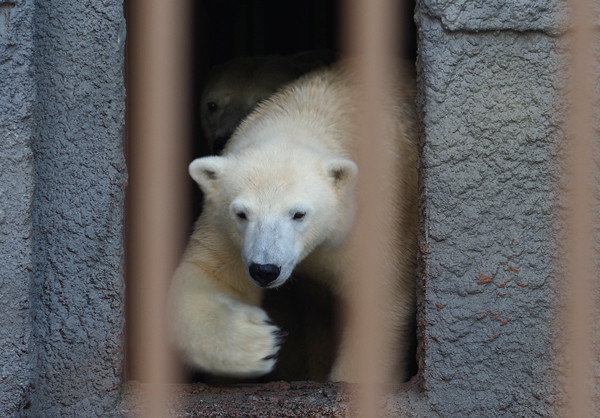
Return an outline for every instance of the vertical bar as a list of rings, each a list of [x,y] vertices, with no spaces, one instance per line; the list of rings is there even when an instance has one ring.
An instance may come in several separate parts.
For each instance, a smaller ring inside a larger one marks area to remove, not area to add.
[[[379,402],[390,379],[385,353],[390,353],[390,337],[383,331],[391,329],[386,324],[385,308],[395,301],[389,300],[393,292],[384,278],[390,262],[390,236],[381,238],[394,229],[390,217],[395,208],[389,207],[391,191],[388,186],[391,181],[382,186],[382,179],[389,179],[393,173],[394,157],[385,151],[386,125],[390,115],[384,104],[392,84],[393,63],[397,53],[398,35],[393,30],[398,21],[398,2],[386,0],[347,0],[345,6],[343,20],[343,36],[346,55],[352,58],[353,71],[360,91],[357,115],[363,116],[358,121],[359,144],[358,149],[359,178],[357,188],[359,217],[353,234],[359,260],[348,275],[352,280],[348,282],[351,298],[347,321],[351,335],[357,336],[352,346],[358,373],[358,388],[357,417],[380,417]]]
[[[186,230],[185,189],[187,182],[187,162],[184,145],[187,135],[188,47],[188,3],[162,0],[131,0],[129,33],[130,77],[129,108],[130,136],[129,233],[130,315],[129,331],[132,357],[131,362],[132,377],[145,383],[142,416],[159,417],[168,416],[166,383],[174,380],[174,367],[169,355],[166,331],[166,298],[169,282],[180,256]]]
[[[597,256],[594,243],[594,206],[596,193],[595,188],[594,158],[596,154],[594,147],[595,136],[594,129],[596,106],[595,98],[596,84],[595,60],[596,56],[594,22],[596,13],[594,2],[590,0],[572,0],[571,27],[569,31],[569,45],[570,61],[567,100],[568,105],[566,131],[568,136],[567,173],[569,188],[566,192],[566,200],[569,204],[566,215],[567,236],[565,268],[567,283],[564,288],[569,291],[565,315],[566,325],[566,376],[564,390],[567,396],[565,416],[580,417],[593,416],[595,411],[593,407],[593,360],[594,356],[592,330],[595,261]]]

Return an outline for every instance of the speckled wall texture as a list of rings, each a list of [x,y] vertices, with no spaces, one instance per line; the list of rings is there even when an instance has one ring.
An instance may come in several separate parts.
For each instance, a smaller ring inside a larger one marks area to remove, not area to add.
[[[557,253],[557,177],[559,173],[560,113],[560,32],[564,27],[564,2],[488,2],[423,0],[418,2],[419,50],[418,64],[423,143],[422,162],[422,281],[420,303],[421,370],[428,404],[434,414],[441,416],[554,416],[557,406],[556,367],[554,356],[557,345],[556,319],[559,307]]]
[[[30,366],[29,359],[31,330],[29,293],[32,268],[32,208],[34,188],[34,162],[32,146],[34,128],[33,119],[33,109],[35,102],[35,91],[32,66],[33,44],[32,24],[33,10],[32,1],[12,2],[0,1],[0,313],[0,415],[5,416],[14,414],[25,404],[29,387]]]
[[[0,2],[0,155],[2,204],[0,230],[2,258],[0,277],[2,281],[0,350],[0,415],[54,416],[109,415],[118,403],[123,357],[124,308],[122,222],[126,171],[123,153],[124,100],[125,96],[123,74],[125,27],[122,1],[16,1]]]

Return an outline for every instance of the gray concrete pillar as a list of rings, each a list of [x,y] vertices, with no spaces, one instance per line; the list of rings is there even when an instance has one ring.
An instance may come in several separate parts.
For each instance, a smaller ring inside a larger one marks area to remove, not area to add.
[[[33,33],[33,1],[12,2],[0,1],[0,415],[9,416],[14,414],[26,405],[31,372],[30,355],[30,342],[32,333],[30,303],[30,281],[33,268],[32,255],[33,228],[32,220],[34,185],[34,161],[32,147],[34,131],[33,111],[35,104],[35,85],[32,77]]]
[[[116,414],[122,377],[124,314],[123,253],[123,219],[126,172],[123,150],[125,92],[123,76],[125,25],[122,1],[44,1],[16,0],[0,3],[0,193],[2,199],[0,214],[1,265],[0,334],[0,415],[51,416],[87,416]]]
[[[418,64],[423,143],[422,158],[422,196],[423,202],[421,244],[423,262],[419,317],[420,363],[424,389],[430,408],[440,416],[552,416],[557,406],[557,367],[553,357],[556,353],[559,273],[556,261],[560,124],[560,38],[555,36],[564,30],[564,3],[531,1],[509,3],[497,1],[486,2],[422,0],[418,2],[419,50]]]

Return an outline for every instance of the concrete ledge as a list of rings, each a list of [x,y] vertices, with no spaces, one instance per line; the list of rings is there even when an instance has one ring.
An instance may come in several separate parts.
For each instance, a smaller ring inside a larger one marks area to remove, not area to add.
[[[214,386],[204,384],[174,385],[167,387],[173,397],[170,409],[172,417],[196,416],[209,417],[259,417],[263,416],[282,417],[338,417],[351,415],[351,406],[355,396],[352,385],[333,383],[295,382],[273,382],[265,384]],[[421,417],[430,415],[423,395],[416,381],[411,382],[393,387],[382,403],[386,416]],[[123,387],[123,400],[120,411],[123,416],[134,416],[143,412],[143,396],[147,385],[131,382]]]

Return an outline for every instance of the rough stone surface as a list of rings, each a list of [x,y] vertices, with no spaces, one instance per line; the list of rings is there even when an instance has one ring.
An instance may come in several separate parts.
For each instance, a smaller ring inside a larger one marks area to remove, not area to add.
[[[435,414],[441,416],[553,416],[556,412],[556,368],[553,362],[557,337],[554,325],[558,306],[556,253],[558,149],[559,137],[559,47],[557,39],[533,27],[531,31],[449,32],[439,18],[428,13],[439,1],[422,1],[418,10],[420,105],[423,118],[422,181],[422,274],[419,327],[421,343],[420,361],[421,375],[428,402]],[[467,9],[462,19],[478,19],[480,9]],[[533,7],[537,2],[525,2]]]
[[[5,416],[14,414],[25,404],[30,375],[28,342],[31,334],[29,303],[29,283],[32,266],[32,233],[33,157],[31,142],[33,131],[32,111],[35,97],[32,68],[33,39],[32,32],[32,1],[22,1],[10,2],[0,1],[0,261],[0,415]]]
[[[30,298],[34,334],[31,340],[32,387],[28,409],[23,413],[32,416],[108,416],[117,403],[122,374],[124,314],[123,261],[123,218],[126,171],[123,150],[123,136],[125,96],[123,75],[125,26],[122,2],[118,0],[96,1],[57,0],[37,2],[34,14],[34,79],[37,91],[36,105],[33,115],[36,130],[33,139],[35,166],[35,186],[33,220],[33,269]]]
[[[353,417],[352,406],[356,400],[356,393],[351,385],[332,383],[320,384],[312,382],[273,382],[262,385],[245,385],[211,386],[204,384],[164,387],[172,394],[169,406],[169,415],[173,417],[196,416],[209,417]],[[431,415],[416,384],[413,382],[396,386],[380,401],[381,416],[398,417],[423,417]],[[137,383],[131,383],[125,386],[121,413],[125,416],[130,416],[144,411],[144,397],[147,393],[147,388]]]
[[[451,0],[424,0],[417,2],[423,11],[431,17],[438,19],[446,30],[453,31],[471,31],[475,32],[496,30],[501,31],[513,30],[518,31],[539,31],[557,35],[566,29],[568,16],[568,2],[564,0],[488,0],[484,1],[462,0],[457,1]]]

